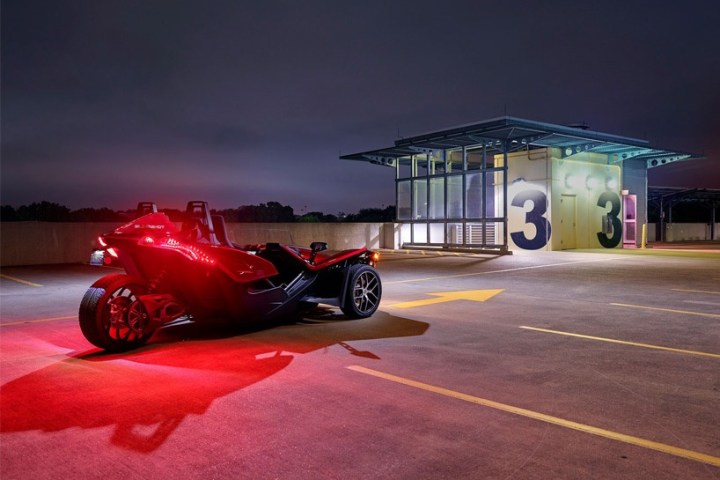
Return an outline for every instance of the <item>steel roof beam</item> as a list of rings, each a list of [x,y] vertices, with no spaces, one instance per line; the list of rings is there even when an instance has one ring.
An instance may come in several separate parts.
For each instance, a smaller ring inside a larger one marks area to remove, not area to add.
[[[664,165],[670,163],[678,161],[687,160],[694,158],[693,155],[687,154],[673,154],[669,152],[664,154],[650,157],[646,160],[647,168],[649,169]]]
[[[587,142],[571,145],[561,146],[561,158],[566,158],[582,153],[586,152],[590,152],[601,147],[607,145],[603,142]]]

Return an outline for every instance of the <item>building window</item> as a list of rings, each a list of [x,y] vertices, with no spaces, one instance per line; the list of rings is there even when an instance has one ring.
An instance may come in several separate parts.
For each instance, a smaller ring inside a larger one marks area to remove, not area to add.
[[[399,220],[412,220],[411,185],[411,180],[403,180],[397,182],[397,216]]]
[[[427,219],[427,179],[415,179],[413,182],[413,208],[412,215],[413,219]]]
[[[433,219],[445,219],[445,178],[441,176],[439,177],[434,177],[430,178],[430,191],[428,211],[428,218]]]
[[[467,186],[465,198],[466,202],[466,218],[471,218],[475,219],[483,217],[483,173],[468,173],[466,176],[466,182]]]
[[[463,179],[462,175],[452,175],[447,177],[447,216],[451,219],[463,219]]]

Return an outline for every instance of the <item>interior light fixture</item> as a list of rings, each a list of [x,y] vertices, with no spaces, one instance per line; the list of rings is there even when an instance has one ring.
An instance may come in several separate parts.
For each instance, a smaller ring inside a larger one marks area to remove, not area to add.
[[[600,184],[600,180],[598,180],[598,178],[592,176],[588,176],[585,181],[585,185],[588,190],[594,190],[598,188]]]
[[[573,174],[568,174],[565,178],[565,187],[568,188],[573,189],[580,188],[582,185],[582,179],[579,175]]]

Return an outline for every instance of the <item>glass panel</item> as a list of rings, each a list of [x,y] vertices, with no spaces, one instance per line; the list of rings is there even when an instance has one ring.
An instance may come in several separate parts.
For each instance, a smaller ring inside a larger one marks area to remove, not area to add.
[[[412,218],[411,213],[411,180],[397,181],[397,218],[400,220],[409,220]]]
[[[403,157],[398,159],[399,165],[399,170],[397,178],[408,178],[412,177],[412,161],[410,157]]]
[[[444,219],[445,216],[444,207],[445,209],[444,200],[445,193],[444,188],[444,177],[434,177],[430,179],[430,204],[428,210],[429,218],[434,219]]]
[[[504,222],[492,222],[487,225],[493,225],[494,235],[494,240],[492,236],[488,238],[488,245],[493,240],[495,242],[491,244],[498,246],[502,246],[504,242],[504,226],[505,226]]]
[[[482,173],[467,173],[466,178],[467,187],[466,194],[466,214],[467,218],[482,218]]]
[[[444,150],[439,150],[431,154],[429,158],[430,166],[430,175],[437,175],[445,173],[445,169]]]
[[[496,217],[494,218],[504,217],[504,187],[503,183],[504,173],[501,169],[500,171],[490,172],[486,174],[488,183],[486,193],[487,206],[486,211],[488,217]],[[493,204],[490,203],[492,200]]]
[[[463,171],[463,158],[462,149],[458,150],[452,150],[447,152],[447,173],[457,173]]]
[[[477,170],[481,169],[482,165],[482,150],[480,147],[479,149],[467,150],[467,164],[468,162],[467,169],[470,170]]]
[[[445,233],[444,223],[431,223],[430,226],[430,244],[445,244],[445,237],[444,233]]]
[[[427,223],[419,223],[417,224],[412,224],[413,232],[413,242],[416,244],[427,244]]]
[[[503,159],[503,155],[501,154],[492,154],[488,152],[486,156],[486,169],[494,168],[497,166],[501,167],[502,165]]]
[[[413,181],[413,219],[427,219],[427,179],[417,179]]]
[[[410,224],[403,224],[401,225],[400,244],[402,245],[411,243],[411,231],[412,225]]]
[[[624,240],[628,243],[636,243],[636,223],[624,223]]]
[[[462,179],[462,175],[455,175],[447,177],[447,212],[448,218],[454,218],[461,219],[463,214],[462,205],[463,200]]]
[[[428,156],[425,154],[414,155],[415,168],[414,177],[423,177],[427,176],[428,170]]]

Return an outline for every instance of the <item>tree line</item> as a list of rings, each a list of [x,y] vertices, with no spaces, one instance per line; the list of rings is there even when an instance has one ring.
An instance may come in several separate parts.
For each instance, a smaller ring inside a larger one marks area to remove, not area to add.
[[[341,212],[336,215],[315,211],[300,214],[296,214],[291,206],[282,205],[278,202],[268,202],[256,205],[246,205],[228,209],[218,210],[212,210],[212,214],[221,214],[227,222],[265,223],[288,222],[320,222],[324,223],[345,222],[393,222],[395,218],[395,206],[390,206],[379,208],[367,208],[353,214],[346,214]],[[4,222],[30,221],[51,222],[126,222],[136,217],[136,209],[126,210],[114,210],[107,208],[84,208],[72,210],[65,206],[57,203],[43,201],[15,208],[9,205],[1,205],[0,220]],[[176,209],[159,209],[163,213],[167,214],[171,221],[182,222],[184,215],[184,211]]]

